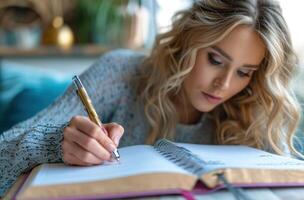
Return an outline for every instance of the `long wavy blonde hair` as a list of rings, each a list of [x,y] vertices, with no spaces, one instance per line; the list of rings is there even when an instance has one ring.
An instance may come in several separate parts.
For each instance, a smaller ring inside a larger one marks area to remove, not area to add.
[[[172,27],[169,31],[159,35],[156,40],[150,56],[144,60],[141,87],[141,97],[144,103],[145,113],[151,127],[151,131],[146,142],[150,144],[161,137],[174,138],[174,132],[178,119],[178,115],[173,100],[178,94],[182,94],[182,83],[194,66],[198,49],[208,47],[217,43],[221,40],[237,26],[242,25],[247,25],[254,28],[266,45],[267,52],[258,71],[254,73],[251,81],[246,89],[210,112],[214,119],[216,144],[242,144],[263,149],[270,149],[279,154],[284,154],[284,142],[291,152],[301,156],[294,147],[293,140],[300,116],[300,107],[291,90],[289,84],[297,65],[297,60],[292,46],[288,28],[282,15],[280,6],[275,1],[267,0],[245,0],[241,1],[201,0],[195,2],[191,8],[177,13],[174,17]]]

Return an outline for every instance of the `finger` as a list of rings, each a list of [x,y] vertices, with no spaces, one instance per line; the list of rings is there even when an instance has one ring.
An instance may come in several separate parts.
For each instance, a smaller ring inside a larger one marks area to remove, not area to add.
[[[107,124],[104,124],[104,126],[106,129],[109,135],[108,135],[114,143],[116,146],[117,147],[119,143],[120,139],[122,136],[124,132],[124,128],[119,124],[115,123],[111,123]]]
[[[80,131],[85,133],[89,133],[94,132],[97,128],[101,130],[99,131],[102,131],[103,130],[98,127],[100,126],[97,125],[88,118],[89,117],[81,116],[78,115],[73,117],[72,118],[70,122],[70,127],[74,127],[78,129]],[[105,132],[104,134],[106,134]]]
[[[78,159],[78,158],[71,154],[67,153],[64,157],[64,163],[65,163],[69,165],[73,165],[84,166],[89,166],[93,164],[86,163]]]
[[[77,144],[73,142],[68,144],[71,146],[70,149],[74,150],[69,153],[73,155],[73,156],[77,158],[81,161],[85,163],[92,164],[100,164],[104,161],[103,160],[97,157],[83,148]]]
[[[91,122],[89,118],[81,116],[74,116],[71,121],[71,126],[73,126],[77,128],[80,132],[82,132],[95,139],[104,147],[110,152],[113,152],[115,149],[116,151],[116,146],[112,140],[106,135],[108,134],[104,132],[102,128],[95,124],[96,123]]]
[[[76,165],[87,166],[92,164],[86,163],[80,160],[71,154],[69,152],[69,141],[68,143],[65,139],[62,143],[63,158],[62,159],[65,164],[72,165]]]
[[[109,160],[111,156],[111,155],[108,150],[107,150],[95,139],[85,134],[74,128],[68,127],[66,127],[64,134],[64,139],[68,141],[74,142],[80,146],[87,151],[93,154],[97,157],[103,160]],[[72,152],[74,151],[70,151],[68,152]]]

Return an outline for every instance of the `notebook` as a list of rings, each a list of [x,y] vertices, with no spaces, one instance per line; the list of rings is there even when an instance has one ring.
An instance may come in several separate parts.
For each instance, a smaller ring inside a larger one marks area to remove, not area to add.
[[[244,146],[234,145],[206,145],[179,143],[174,143],[164,139],[156,142],[153,146],[145,145],[140,145],[125,147],[119,149],[121,157],[120,161],[107,162],[102,165],[87,167],[73,166],[69,166],[62,164],[43,164],[33,169],[24,184],[16,195],[16,199],[21,200],[48,199],[112,199],[126,197],[132,197],[171,194],[177,194],[186,191],[191,191],[199,193],[209,192],[224,187],[225,180],[232,185],[244,187],[261,187],[304,186],[304,161],[272,154],[261,150]]]

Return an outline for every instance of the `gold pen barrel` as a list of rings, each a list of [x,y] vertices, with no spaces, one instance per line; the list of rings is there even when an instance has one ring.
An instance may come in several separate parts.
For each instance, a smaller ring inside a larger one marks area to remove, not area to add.
[[[82,83],[77,75],[73,77],[73,79],[74,83],[77,89],[77,93],[81,100],[86,110],[91,121],[92,121],[98,125],[98,126],[102,127],[102,124],[92,104],[91,100],[88,95]]]
[[[83,88],[78,88],[78,91],[77,91],[80,98],[83,103],[84,104],[89,116],[90,120],[97,124],[97,125],[101,127],[102,125],[101,121],[99,119],[98,115],[93,107],[91,100],[88,95],[85,89],[82,87]]]

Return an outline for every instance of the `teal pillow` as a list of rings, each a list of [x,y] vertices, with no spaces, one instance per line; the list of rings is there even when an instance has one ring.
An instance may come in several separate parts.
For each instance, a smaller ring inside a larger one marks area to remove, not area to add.
[[[10,65],[1,68],[1,89],[0,108],[1,106],[0,115],[0,133],[8,129],[17,123],[25,120],[34,115],[41,110],[46,107],[67,88],[68,85],[71,81],[70,77],[65,77],[61,76],[59,77],[54,73],[44,73],[43,71],[32,68],[21,66]]]

